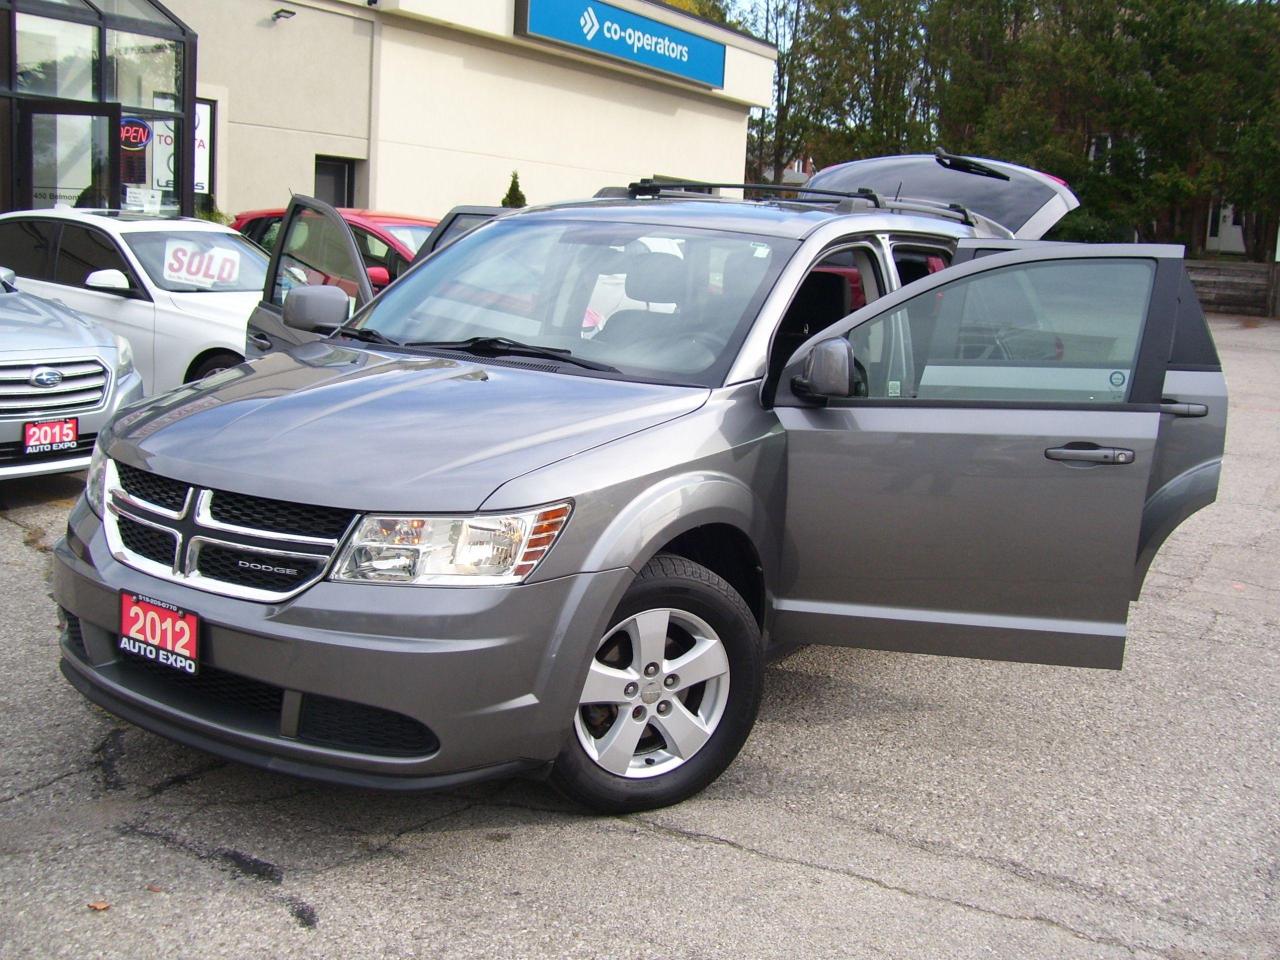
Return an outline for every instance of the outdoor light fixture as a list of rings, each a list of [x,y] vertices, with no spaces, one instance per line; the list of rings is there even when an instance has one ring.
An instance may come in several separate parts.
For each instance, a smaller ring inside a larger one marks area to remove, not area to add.
[[[286,20],[296,16],[296,11],[286,8],[278,8],[273,13],[271,18],[273,22],[275,21]]]

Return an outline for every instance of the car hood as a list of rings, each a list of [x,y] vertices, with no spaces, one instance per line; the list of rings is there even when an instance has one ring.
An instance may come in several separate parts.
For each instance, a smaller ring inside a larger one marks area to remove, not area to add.
[[[466,512],[476,510],[503,483],[548,464],[696,410],[707,400],[708,389],[626,382],[430,356],[393,354],[321,341],[221,372],[154,400],[115,422],[109,455],[159,474],[210,487],[285,500],[368,511]]]
[[[167,294],[175,308],[182,312],[205,318],[218,323],[244,327],[251,313],[262,299],[262,291],[172,292]]]
[[[0,351],[7,355],[47,353],[52,350],[83,350],[96,352],[101,348],[114,348],[114,337],[102,326],[81,316],[63,305],[24,292],[2,292],[0,296]]]

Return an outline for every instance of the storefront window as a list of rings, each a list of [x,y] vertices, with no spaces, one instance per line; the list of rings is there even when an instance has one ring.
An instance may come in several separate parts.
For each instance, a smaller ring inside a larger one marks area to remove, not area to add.
[[[180,205],[177,188],[175,143],[183,124],[179,120],[129,117],[121,120],[121,130],[139,128],[150,131],[143,144],[140,137],[128,144],[122,136],[121,147],[121,179],[122,198],[121,209],[155,213],[174,213]]]
[[[179,42],[151,36],[107,30],[107,99],[120,102],[123,106],[149,109],[178,110],[181,97],[182,46]]]
[[[97,78],[97,28],[91,25],[56,20],[18,12],[16,16],[17,50],[16,89],[22,92],[66,99],[91,101],[98,99]]]
[[[141,20],[172,26],[174,22],[166,17],[156,8],[146,0],[96,0],[96,4],[104,13],[130,17]]]
[[[49,208],[58,204],[97,208],[113,205],[109,190],[108,161],[108,122],[106,117],[88,115],[38,114],[32,118],[32,199],[34,208]]]

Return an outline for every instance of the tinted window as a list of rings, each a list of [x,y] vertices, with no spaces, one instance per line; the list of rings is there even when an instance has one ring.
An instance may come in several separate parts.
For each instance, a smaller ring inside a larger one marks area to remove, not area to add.
[[[283,238],[283,244],[272,302],[281,306],[289,288],[299,285],[338,285],[354,300],[358,290],[357,271],[363,272],[363,265],[353,261],[348,246],[349,233],[345,224],[337,224],[319,212],[302,207],[289,224]]]
[[[857,357],[866,369],[869,397],[891,399],[1103,403],[1121,403],[1127,400],[1154,275],[1154,264],[1145,260],[1063,260],[1001,268],[963,278],[912,298],[888,314],[854,328],[849,334]]]
[[[110,269],[119,270],[132,280],[132,275],[125,261],[112,240],[103,233],[67,223],[63,228],[54,273],[54,282],[82,287],[86,278],[92,272]]]
[[[48,258],[51,242],[53,225],[47,221],[31,220],[8,220],[0,223],[0,265],[12,269],[18,276],[39,279],[47,277]]]

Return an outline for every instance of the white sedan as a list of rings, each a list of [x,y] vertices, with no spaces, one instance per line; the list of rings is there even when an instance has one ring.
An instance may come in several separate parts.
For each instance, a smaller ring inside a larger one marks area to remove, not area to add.
[[[196,219],[161,218],[117,211],[56,209],[0,214],[0,266],[14,270],[19,289],[60,302],[128,340],[148,395],[160,393],[243,361],[247,318],[261,299],[268,254],[230,228]]]

